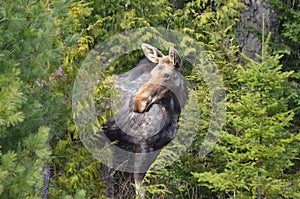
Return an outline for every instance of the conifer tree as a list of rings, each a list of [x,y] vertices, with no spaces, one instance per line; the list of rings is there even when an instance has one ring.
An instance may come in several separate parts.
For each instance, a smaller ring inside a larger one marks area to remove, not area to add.
[[[198,157],[198,149],[209,125],[210,113],[210,100],[209,92],[199,72],[191,67],[186,68],[187,79],[195,87],[201,118],[197,136],[193,144],[184,155],[173,164],[166,168],[148,175],[153,186],[148,187],[149,194],[155,197],[161,195],[172,198],[226,197],[239,198],[280,198],[299,198],[299,142],[299,102],[299,91],[290,87],[289,79],[299,81],[299,71],[297,67],[299,60],[299,30],[298,23],[299,9],[294,2],[271,1],[282,10],[279,18],[282,22],[281,36],[276,44],[272,43],[272,52],[285,53],[284,57],[270,55],[267,46],[257,62],[245,57],[245,62],[239,64],[238,49],[236,38],[236,26],[242,5],[239,0],[205,1],[160,0],[156,1],[102,1],[56,0],[50,1],[21,0],[17,1],[3,1],[0,8],[0,198],[69,198],[102,197],[104,189],[101,179],[101,163],[94,159],[81,143],[72,118],[71,105],[71,91],[76,74],[90,47],[117,33],[146,26],[161,27],[180,31],[196,39],[212,57],[223,77],[228,99],[227,121],[220,140],[214,151],[202,159]],[[122,67],[111,69],[115,72],[123,72],[134,66],[141,55],[135,52],[118,60],[114,64]],[[130,182],[125,185],[125,180],[120,178],[118,189],[130,199]],[[291,9],[287,8],[286,4],[293,4]],[[297,72],[284,72],[292,69]]]
[[[0,11],[0,31],[1,33],[0,42],[0,133],[0,198],[41,198],[44,186],[43,170],[49,160],[51,152],[49,146],[49,142],[53,134],[60,132],[65,125],[65,121],[61,116],[63,112],[63,97],[58,93],[53,93],[50,88],[49,81],[50,74],[48,69],[54,68],[58,65],[62,52],[57,37],[56,25],[60,11],[59,9],[52,9],[56,2],[42,1],[38,2],[29,0],[31,1],[9,1],[3,2]]]
[[[228,121],[219,143],[212,154],[218,159],[219,167],[208,172],[194,174],[200,183],[217,192],[222,192],[230,198],[278,198],[282,197],[287,198],[299,198],[299,177],[297,173],[290,172],[293,165],[293,162],[299,153],[299,147],[297,147],[300,137],[299,133],[294,134],[288,131],[294,115],[293,111],[289,110],[287,105],[288,97],[286,94],[289,88],[287,82],[292,72],[281,72],[282,66],[278,63],[281,56],[277,55],[273,56],[267,54],[267,44],[262,50],[263,54],[257,57],[262,61],[257,62],[248,58],[245,66],[238,66],[237,71],[239,89],[232,95],[228,94]]]

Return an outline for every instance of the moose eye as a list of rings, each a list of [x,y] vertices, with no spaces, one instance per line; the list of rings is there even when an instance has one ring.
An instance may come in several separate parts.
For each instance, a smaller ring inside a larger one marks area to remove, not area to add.
[[[166,73],[163,75],[164,80],[165,79],[169,79],[170,77],[170,75]]]

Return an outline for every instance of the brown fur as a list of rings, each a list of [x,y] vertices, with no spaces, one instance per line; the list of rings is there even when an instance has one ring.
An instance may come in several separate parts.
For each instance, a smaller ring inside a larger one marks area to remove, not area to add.
[[[152,104],[161,99],[162,99],[168,90],[166,87],[158,84],[152,83],[146,83],[140,88],[135,97],[134,100],[132,111],[140,113],[142,113],[148,109]]]

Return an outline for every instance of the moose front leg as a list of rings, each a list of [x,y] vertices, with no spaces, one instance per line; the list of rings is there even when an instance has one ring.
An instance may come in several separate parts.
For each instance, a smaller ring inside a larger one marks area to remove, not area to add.
[[[156,159],[160,151],[161,150],[155,151],[153,151],[153,148],[148,146],[148,147],[144,144],[142,144],[136,147],[136,151],[140,151],[136,153],[135,152],[134,171],[134,178],[136,190],[136,195],[138,199],[144,199],[145,197],[145,189],[143,189],[144,186],[148,186],[143,182],[143,180],[147,171]]]
[[[113,175],[115,171],[113,170],[115,169],[110,168],[110,167],[103,164],[102,167],[102,178],[105,184],[105,193],[104,193],[107,198],[109,199],[113,199],[114,197],[114,182]]]
[[[145,186],[143,182],[142,182],[144,178],[145,174],[146,173],[134,173],[134,177],[136,192],[136,198],[141,199],[145,199],[145,189],[143,189],[143,186]]]

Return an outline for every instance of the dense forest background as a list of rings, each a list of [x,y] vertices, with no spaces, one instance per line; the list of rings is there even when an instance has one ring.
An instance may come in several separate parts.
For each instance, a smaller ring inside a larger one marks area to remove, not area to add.
[[[208,127],[210,118],[210,96],[206,85],[201,76],[191,68],[187,69],[187,80],[194,85],[201,115],[200,123],[195,140],[185,153],[171,165],[158,171],[147,173],[147,180],[151,182],[147,189],[147,198],[300,198],[300,43],[300,1],[280,0],[255,1],[225,0],[199,0],[191,1],[183,0],[129,1],[83,0],[27,0],[7,1],[1,0],[0,17],[0,198],[105,198],[105,185],[102,176],[102,165],[86,149],[81,142],[73,120],[71,94],[77,73],[88,52],[107,38],[121,32],[144,27],[161,27],[181,32],[195,39],[210,55],[218,67],[226,88],[226,121],[214,150],[204,157],[199,156],[199,147]],[[116,196],[120,198],[134,198],[133,180],[127,174],[118,173],[115,186]],[[111,67],[111,73],[120,73],[132,68],[142,56],[142,52],[133,52],[118,60],[119,68]]]

